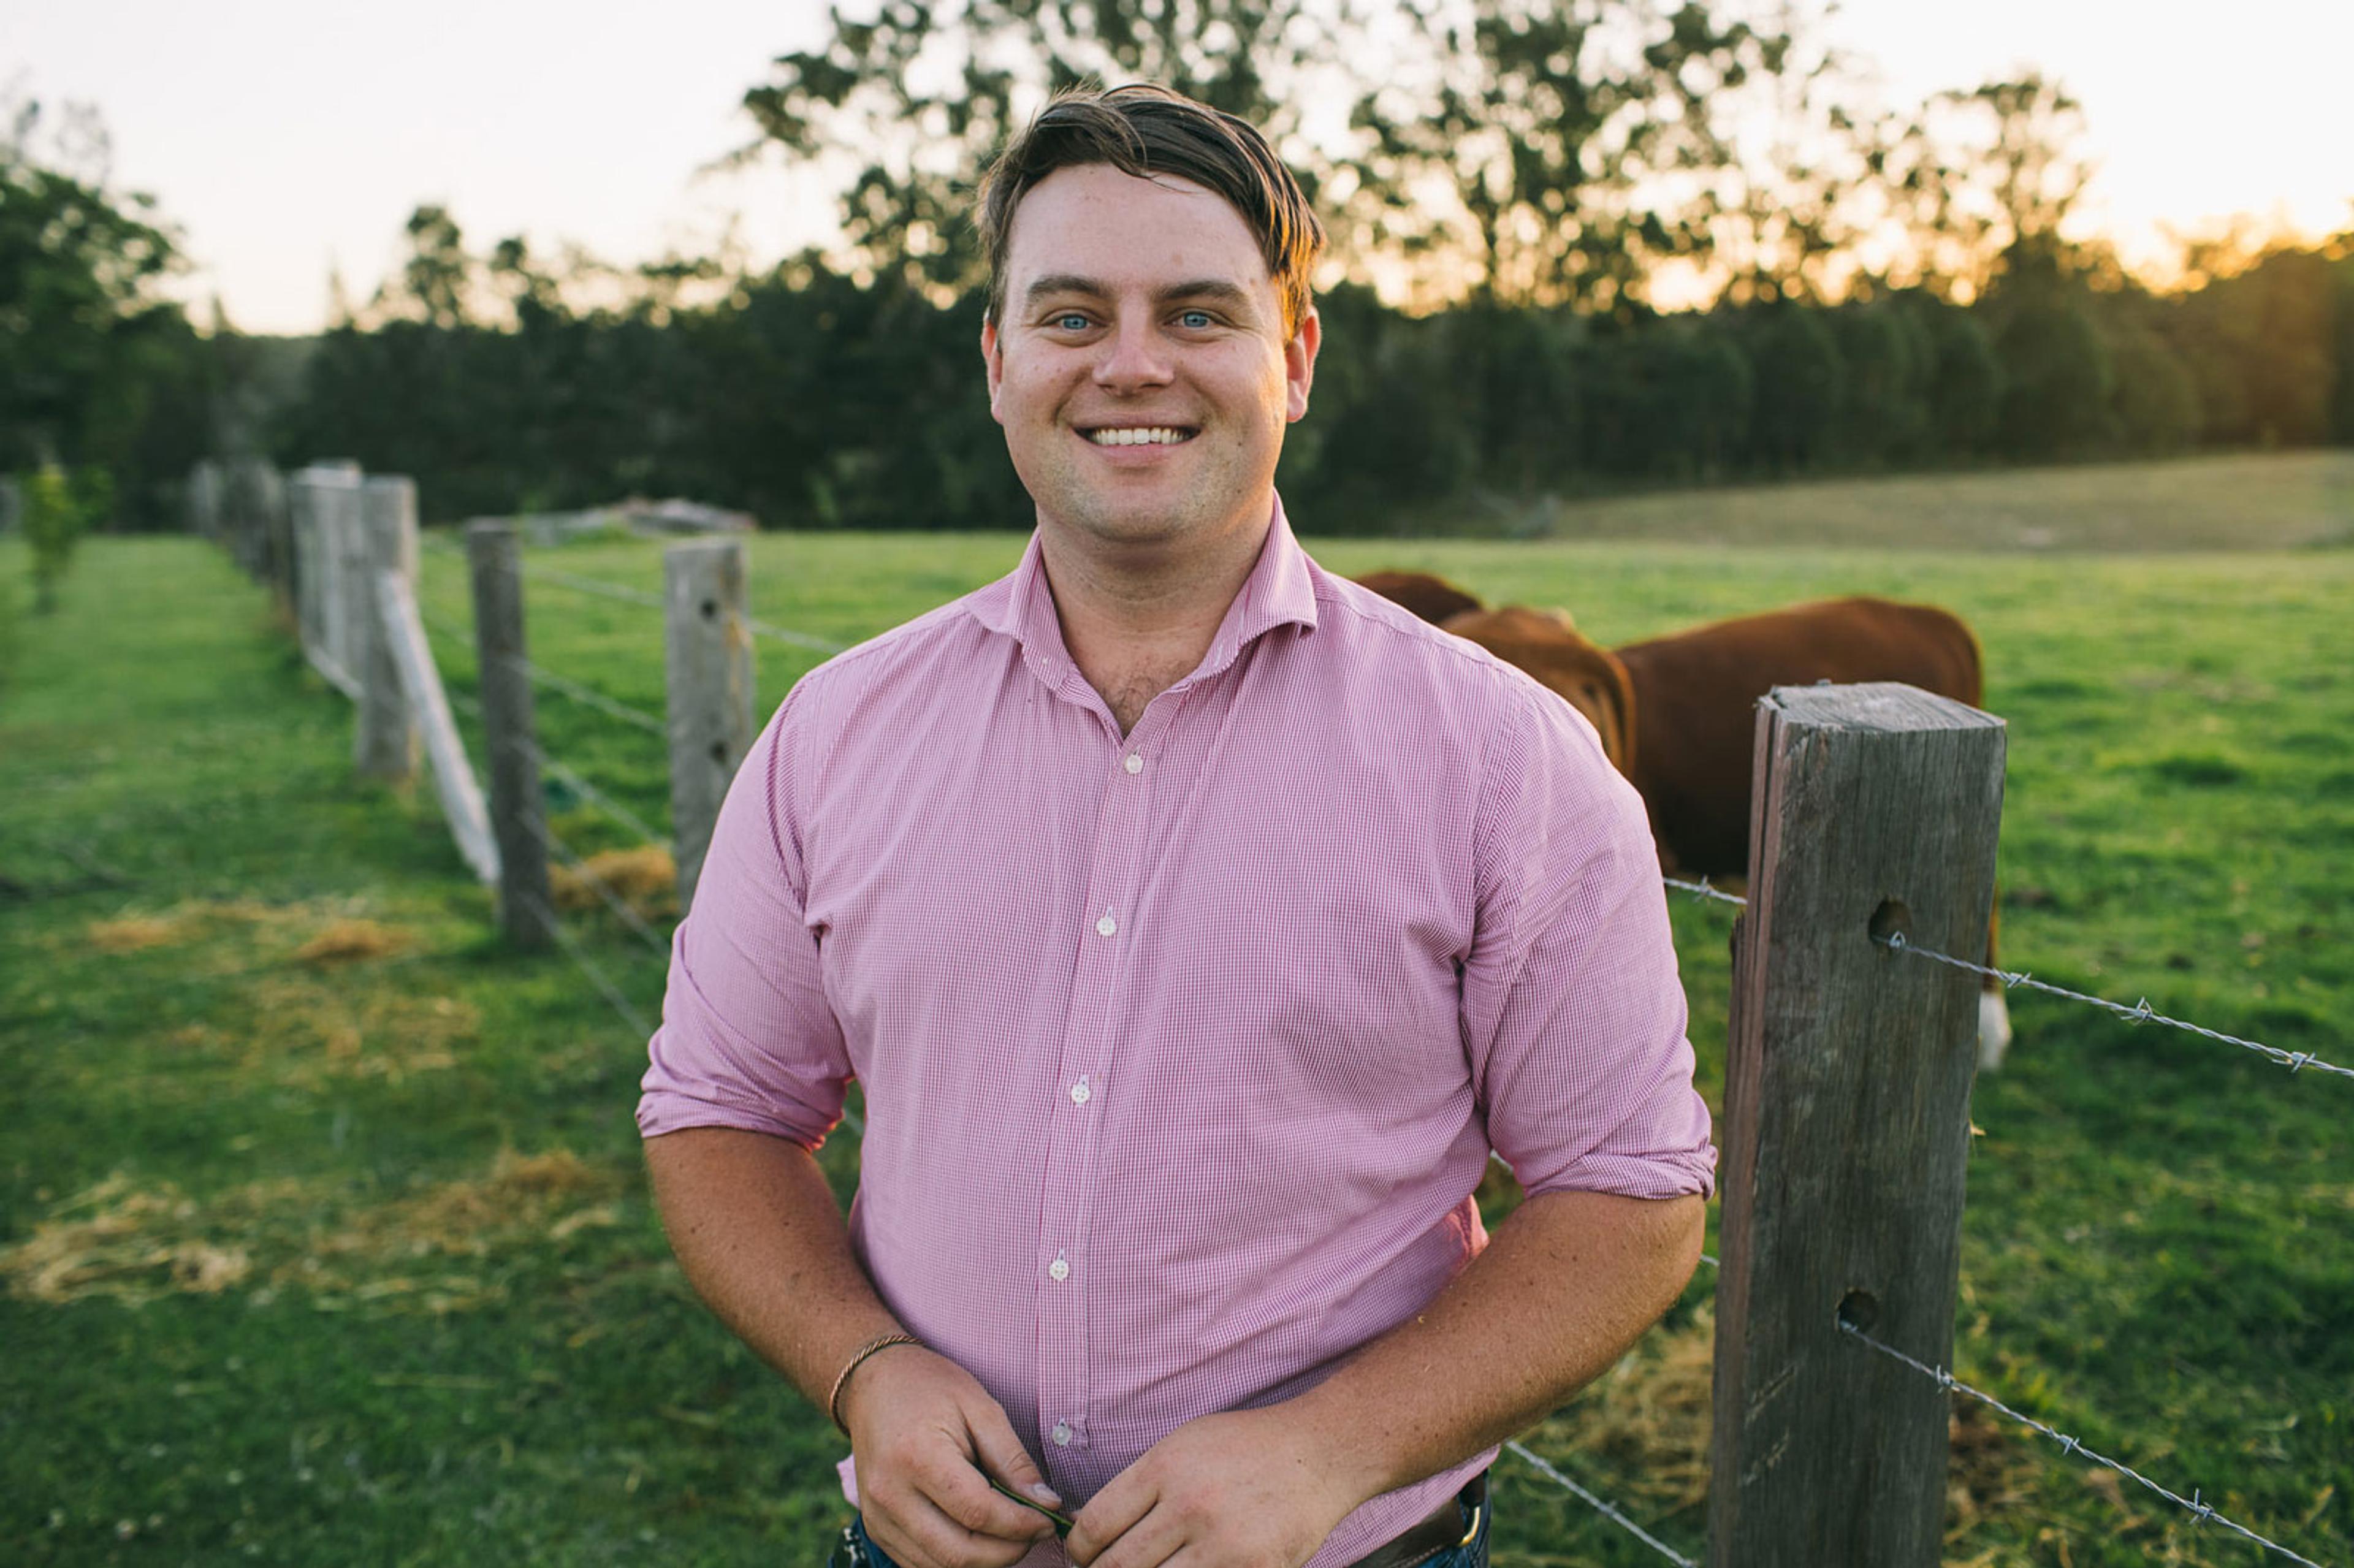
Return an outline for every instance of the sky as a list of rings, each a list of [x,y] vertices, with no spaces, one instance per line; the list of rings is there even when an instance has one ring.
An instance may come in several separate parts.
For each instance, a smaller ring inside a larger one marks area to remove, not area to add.
[[[111,133],[115,187],[154,195],[196,266],[176,291],[194,303],[217,295],[242,331],[315,332],[330,314],[330,270],[363,302],[398,257],[406,217],[421,201],[449,206],[475,251],[519,232],[544,256],[570,240],[617,264],[715,249],[732,216],[753,261],[767,261],[824,235],[829,215],[822,191],[773,166],[698,178],[695,171],[751,138],[739,99],[776,55],[822,40],[826,13],[818,0],[673,0],[658,6],[510,0],[410,0],[395,9],[304,0],[9,0],[0,6],[0,86],[51,104],[92,103]],[[2354,56],[2354,0],[1848,0],[1823,26],[1829,40],[1877,65],[1893,104],[2038,66],[2083,102],[2097,173],[2088,212],[2136,260],[2163,253],[2159,225],[2191,229],[2241,212],[2316,235],[2354,225],[2354,110],[2348,109],[2343,64]]]

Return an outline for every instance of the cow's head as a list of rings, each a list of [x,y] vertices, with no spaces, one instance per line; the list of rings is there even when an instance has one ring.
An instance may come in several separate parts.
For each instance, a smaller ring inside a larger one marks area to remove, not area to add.
[[[1474,642],[1525,672],[1569,703],[1593,725],[1613,766],[1631,777],[1634,763],[1635,715],[1632,684],[1620,660],[1577,631],[1566,612],[1511,606],[1464,612],[1444,621],[1444,630]]]

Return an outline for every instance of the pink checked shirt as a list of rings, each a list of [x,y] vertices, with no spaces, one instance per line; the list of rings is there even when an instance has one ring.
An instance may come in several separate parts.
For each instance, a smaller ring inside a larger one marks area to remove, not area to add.
[[[814,1149],[839,1119],[848,1079],[864,1085],[867,1121],[850,1236],[881,1298],[911,1331],[970,1371],[1007,1411],[1055,1489],[1076,1506],[1189,1418],[1291,1398],[1429,1301],[1486,1242],[1472,1196],[1492,1146],[1533,1193],[1577,1188],[1653,1199],[1709,1191],[1713,1161],[1652,842],[1641,804],[1571,707],[1517,672],[1313,564],[1278,508],[1263,554],[1197,670],[1154,699],[1128,737],[1066,652],[1035,538],[1013,575],[833,659],[795,684],[734,782],[676,949],[638,1119],[649,1137],[699,1125],[755,1129]],[[1311,1568],[1346,1564],[1423,1518],[1493,1454],[1360,1507],[1329,1538]],[[1052,1540],[1024,1560],[1033,1568],[1066,1561]]]

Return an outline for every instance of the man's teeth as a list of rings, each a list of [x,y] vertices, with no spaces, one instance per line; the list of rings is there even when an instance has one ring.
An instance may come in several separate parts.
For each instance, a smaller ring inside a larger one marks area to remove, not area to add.
[[[1152,444],[1175,444],[1187,439],[1186,433],[1177,428],[1141,428],[1098,429],[1088,433],[1087,440],[1100,446],[1125,446]]]

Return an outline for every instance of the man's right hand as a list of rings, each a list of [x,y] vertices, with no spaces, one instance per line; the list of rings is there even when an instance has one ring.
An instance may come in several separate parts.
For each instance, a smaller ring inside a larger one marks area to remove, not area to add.
[[[901,1568],[1008,1568],[1054,1531],[1051,1521],[991,1489],[989,1476],[1053,1509],[1062,1507],[995,1400],[961,1366],[921,1346],[901,1345],[880,1351],[855,1369],[841,1393],[841,1411],[851,1436],[861,1512],[867,1533]]]

